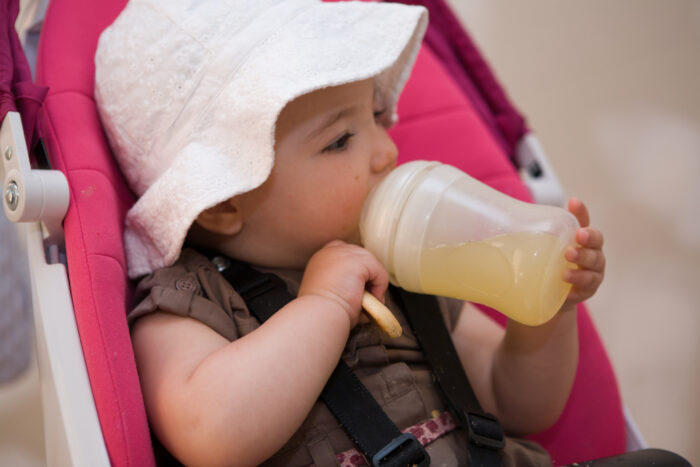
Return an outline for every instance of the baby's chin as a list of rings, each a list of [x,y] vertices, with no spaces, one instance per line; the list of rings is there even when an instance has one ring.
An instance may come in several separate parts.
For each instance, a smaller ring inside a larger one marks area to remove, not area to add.
[[[346,242],[354,245],[363,246],[359,226],[357,226],[351,233],[347,235],[345,239],[341,239]]]
[[[317,251],[327,244],[335,240],[339,240],[352,245],[362,246],[361,236],[359,226],[350,232],[345,231],[341,233],[337,233],[337,231],[335,235],[330,235],[325,238],[315,245]]]
[[[346,242],[354,245],[363,246],[359,232],[358,233],[358,234],[346,240]]]
[[[335,240],[339,240],[349,244],[360,246],[362,247],[361,237],[359,229],[347,235],[340,236],[321,241],[317,244],[307,245],[298,249],[287,258],[273,266],[289,269],[293,269],[304,268],[313,255],[327,244]]]

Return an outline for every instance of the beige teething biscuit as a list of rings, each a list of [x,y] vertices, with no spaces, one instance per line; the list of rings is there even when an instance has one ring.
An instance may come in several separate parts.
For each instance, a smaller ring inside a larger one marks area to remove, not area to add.
[[[393,338],[398,337],[402,335],[402,330],[401,326],[390,310],[379,300],[369,292],[365,291],[363,295],[362,304],[363,309],[372,317],[380,328],[380,329]]]

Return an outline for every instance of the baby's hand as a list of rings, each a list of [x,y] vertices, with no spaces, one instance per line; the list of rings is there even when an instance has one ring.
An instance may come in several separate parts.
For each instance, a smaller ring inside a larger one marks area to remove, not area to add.
[[[581,227],[576,231],[575,238],[579,246],[566,248],[565,258],[572,263],[577,265],[578,269],[566,269],[563,274],[563,279],[573,285],[571,291],[562,308],[569,308],[592,297],[602,282],[605,270],[605,257],[602,248],[604,242],[602,233],[598,230],[589,226],[590,220],[588,210],[580,200],[573,198],[569,201],[568,207],[570,211],[578,220]]]
[[[351,326],[355,326],[359,319],[363,293],[367,289],[375,296],[383,301],[383,297],[388,285],[388,274],[379,261],[367,250],[358,246],[335,240],[326,245],[312,256],[306,268],[299,291],[299,297],[306,295],[316,295],[328,298],[338,303],[348,315],[350,319]]]

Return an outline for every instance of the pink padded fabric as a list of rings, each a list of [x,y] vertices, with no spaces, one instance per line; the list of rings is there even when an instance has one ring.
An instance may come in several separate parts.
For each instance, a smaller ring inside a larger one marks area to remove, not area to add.
[[[52,0],[45,22],[39,56],[37,82],[51,86],[40,117],[40,129],[46,141],[53,165],[67,174],[71,189],[71,202],[64,222],[70,281],[78,326],[101,425],[111,462],[116,466],[154,466],[147,423],[124,313],[131,298],[131,286],[126,279],[126,268],[121,236],[124,214],[134,201],[109,153],[92,98],[94,68],[93,59],[97,37],[123,7],[125,0]],[[480,121],[476,113],[431,52],[424,48],[399,105],[401,123],[391,131],[400,149],[402,161],[420,158],[434,158],[457,166],[498,189],[518,198],[528,200],[529,194],[503,152]],[[565,412],[555,427],[537,437],[550,451],[558,464],[618,453],[624,451],[624,431],[616,383],[609,361],[586,311],[580,313],[581,358],[575,387]],[[501,316],[487,310],[495,319],[503,321]]]
[[[469,101],[446,72],[429,48],[423,47],[417,59],[415,68],[398,104],[399,122],[390,132],[399,148],[399,163],[417,159],[434,159],[456,166],[493,187],[511,196],[530,201],[530,193],[520,181],[509,159],[492,136]]]
[[[532,201],[531,195],[520,179],[513,165],[477,114],[474,108],[430,49],[424,47],[419,54],[414,71],[399,102],[400,122],[390,131],[399,148],[399,162],[421,159],[434,159],[456,166],[494,188],[524,201]],[[585,307],[581,304],[578,317],[580,348],[579,366],[573,390],[564,412],[556,424],[545,432],[532,437],[548,450],[557,466],[621,453],[625,451],[625,429],[620,397],[614,373],[601,341]],[[496,311],[482,307],[486,313],[501,324],[505,325],[505,317]]]
[[[127,280],[121,234],[124,215],[133,200],[110,153],[103,134],[93,99],[93,60],[98,34],[123,9],[124,2],[96,2],[89,0],[53,0],[49,7],[43,29],[37,67],[37,81],[51,87],[45,101],[39,123],[53,166],[63,171],[69,180],[71,201],[64,223],[69,276],[76,318],[99,419],[111,463],[115,466],[155,466],[142,397],[125,317],[125,313],[130,296],[130,286]]]

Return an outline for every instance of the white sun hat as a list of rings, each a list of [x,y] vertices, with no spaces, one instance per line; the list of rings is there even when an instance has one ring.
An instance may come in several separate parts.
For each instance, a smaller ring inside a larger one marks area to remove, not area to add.
[[[396,101],[408,78],[427,25],[427,12],[423,7],[373,2],[325,2],[314,0],[131,0],[116,21],[101,34],[95,58],[95,97],[104,128],[120,168],[139,199],[126,216],[124,237],[129,276],[135,278],[176,262],[189,227],[202,211],[227,199],[259,187],[268,177],[274,162],[274,135],[277,116],[288,102],[310,91],[374,77],[379,104],[387,110],[384,123],[388,126],[396,120]]]

